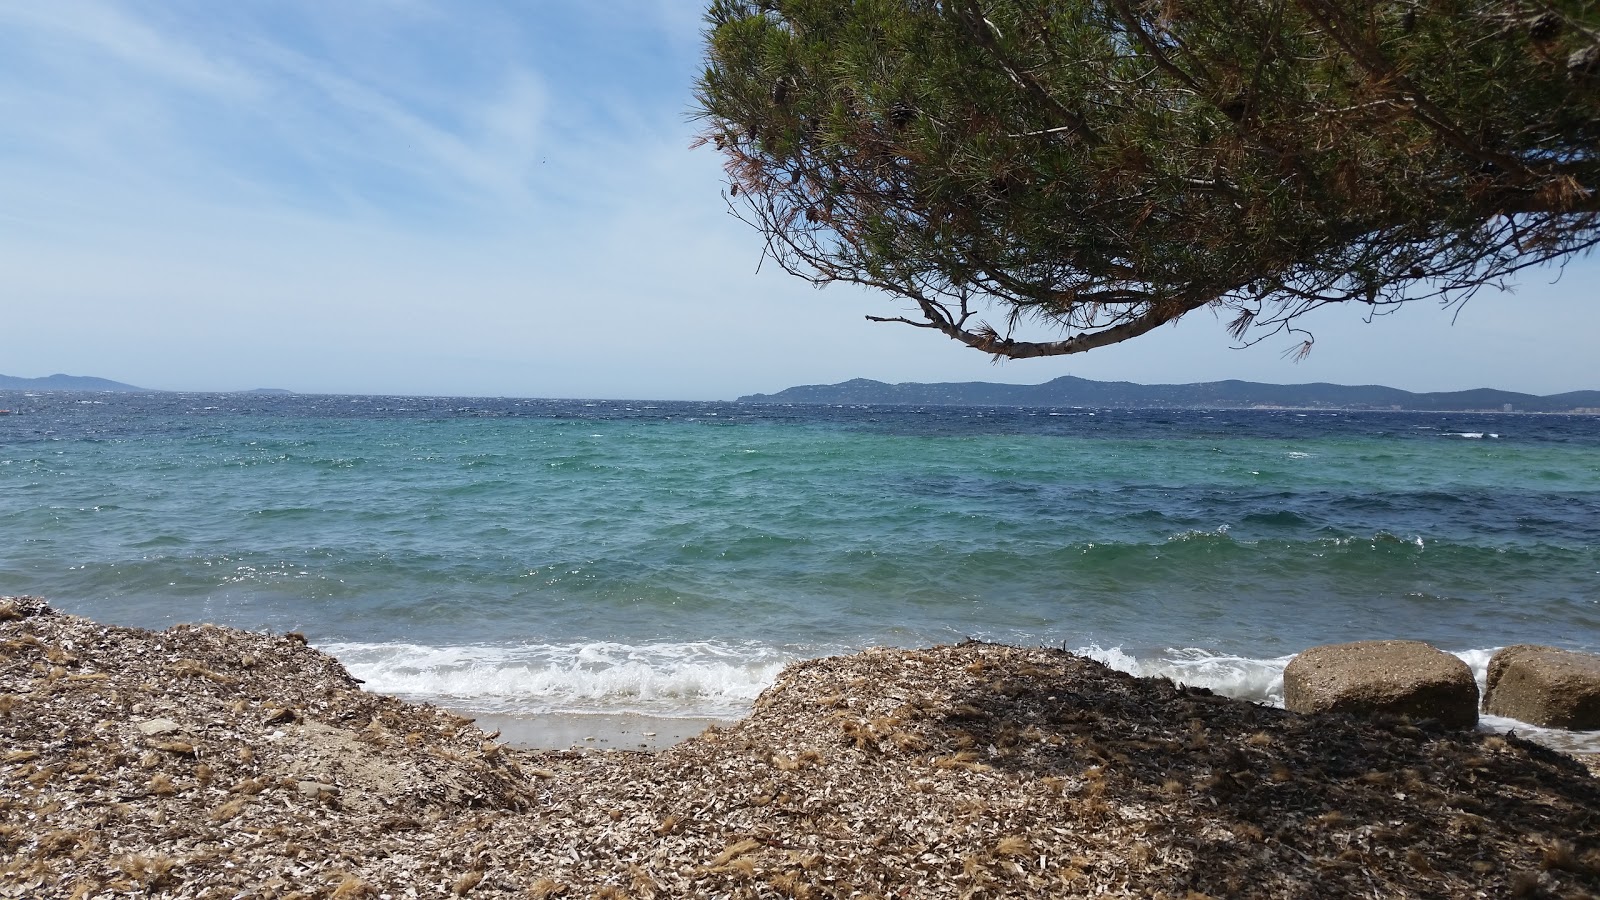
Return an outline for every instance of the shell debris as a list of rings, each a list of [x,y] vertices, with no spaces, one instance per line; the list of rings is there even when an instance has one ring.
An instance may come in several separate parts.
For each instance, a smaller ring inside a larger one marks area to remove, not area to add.
[[[165,897],[826,898],[870,897],[1419,897],[1578,896],[1600,894],[1600,781],[1578,760],[1513,737],[1447,732],[1428,723],[1297,715],[1123,674],[1064,652],[973,643],[916,650],[879,649],[791,665],[744,720],[658,752],[595,749],[549,752],[508,747],[454,714],[367,692],[336,662],[295,637],[186,625],[160,632],[108,626],[57,612],[33,598],[0,598],[0,897],[69,898],[145,892]]]

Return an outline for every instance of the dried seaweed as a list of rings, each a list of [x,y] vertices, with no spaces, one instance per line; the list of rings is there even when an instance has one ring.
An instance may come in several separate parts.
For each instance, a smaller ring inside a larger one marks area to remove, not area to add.
[[[1600,893],[1600,783],[1575,759],[1511,737],[1450,733],[1423,723],[1293,715],[1157,680],[1132,678],[1068,653],[974,644],[919,650],[879,650],[792,665],[744,720],[658,753],[529,751],[503,746],[458,715],[365,692],[337,663],[294,637],[185,625],[157,633],[58,614],[35,600],[0,598],[0,896],[65,898],[141,892],[167,897],[883,897],[1413,897],[1582,896]]]

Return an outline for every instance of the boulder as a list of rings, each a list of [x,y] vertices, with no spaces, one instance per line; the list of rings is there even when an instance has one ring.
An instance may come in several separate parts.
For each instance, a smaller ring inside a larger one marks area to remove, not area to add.
[[[1285,706],[1295,712],[1339,712],[1359,715],[1392,714],[1434,719],[1448,727],[1471,728],[1477,724],[1478,689],[1470,668],[1460,659],[1420,641],[1384,640],[1317,646],[1298,654],[1284,671]]]
[[[1498,651],[1489,663],[1483,711],[1540,726],[1574,730],[1600,730],[1600,655],[1586,654],[1540,645],[1514,645]]]

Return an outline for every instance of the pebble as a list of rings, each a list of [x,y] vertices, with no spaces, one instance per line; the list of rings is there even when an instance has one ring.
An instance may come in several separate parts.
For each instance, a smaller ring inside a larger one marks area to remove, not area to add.
[[[297,788],[298,792],[302,797],[315,798],[321,797],[324,793],[337,794],[339,789],[334,785],[316,781],[299,781]]]
[[[137,723],[137,727],[145,736],[154,736],[180,730],[181,726],[177,722],[163,718],[157,718]]]

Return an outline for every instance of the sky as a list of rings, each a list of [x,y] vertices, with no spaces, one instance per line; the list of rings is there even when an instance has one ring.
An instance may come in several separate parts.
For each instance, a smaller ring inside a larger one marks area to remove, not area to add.
[[[1310,358],[1287,360],[1288,338],[1233,350],[1220,320],[1202,311],[1133,341],[1076,356],[1000,363],[928,331],[863,319],[905,311],[889,296],[843,285],[819,290],[761,262],[760,234],[729,215],[720,158],[709,148],[693,149],[692,82],[702,64],[701,5],[693,0],[162,0],[0,0],[0,373],[97,375],[150,388],[194,391],[281,388],[304,392],[709,400],[842,380],[1042,382],[1061,375],[1161,384],[1237,378],[1278,383],[1325,381],[1443,391],[1487,386],[1542,394],[1600,387],[1600,260],[1523,274],[1514,293],[1483,292],[1457,314],[1417,303],[1371,323],[1351,309],[1327,309],[1305,321],[1318,338]]]

